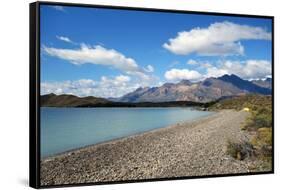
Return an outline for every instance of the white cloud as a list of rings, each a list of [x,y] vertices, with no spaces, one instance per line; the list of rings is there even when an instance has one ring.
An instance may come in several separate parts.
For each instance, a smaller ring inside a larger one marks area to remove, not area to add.
[[[154,72],[154,67],[152,65],[148,65],[146,69],[144,69],[148,72]]]
[[[200,67],[204,68],[208,68],[212,67],[212,64],[208,62],[204,62],[200,64]]]
[[[45,82],[41,83],[41,93],[44,94],[52,93],[59,94],[80,94],[87,95],[91,88],[92,89],[96,87],[96,82],[92,80],[88,79],[80,79],[82,80],[72,81],[54,82]]]
[[[199,63],[195,60],[191,59],[187,61],[187,64],[192,65],[197,65]]]
[[[179,81],[184,79],[188,80],[195,81],[202,79],[203,76],[198,72],[194,70],[182,69],[173,69],[166,71],[165,76],[166,79],[170,81]]]
[[[62,49],[43,46],[43,51],[49,55],[65,60],[69,61],[73,64],[78,65],[89,64],[93,64],[102,65],[117,69],[125,73],[126,74],[135,76],[139,77],[144,80],[149,80],[152,78],[148,73],[153,71],[153,67],[149,65],[148,68],[147,66],[148,71],[144,68],[139,67],[135,60],[129,57],[127,57],[121,53],[113,49],[107,49],[99,45],[94,46],[94,47],[82,44],[80,49]]]
[[[68,37],[62,36],[56,36],[56,38],[62,41],[70,43],[73,43],[72,40],[71,41]]]
[[[207,69],[206,76],[205,74],[204,78],[214,77],[218,77],[222,76],[226,74],[231,74],[228,72],[229,71],[221,68],[213,67],[208,67]]]
[[[244,79],[260,79],[272,74],[271,65],[270,61],[264,60],[256,60],[236,61],[227,60],[223,62],[221,62],[219,66],[213,66],[207,67],[205,77],[217,77],[221,76],[225,74],[234,74]]]
[[[222,76],[226,74],[234,74],[244,79],[262,79],[272,75],[271,62],[264,60],[250,60],[240,61],[227,60],[223,61],[218,61],[214,63],[208,62],[204,62],[196,61],[198,66],[196,70],[180,69],[173,69],[166,71],[165,76],[166,79],[172,81],[179,81],[183,79],[186,79],[194,81],[202,80],[206,78],[213,77],[218,77]],[[200,72],[196,71],[200,69]]]
[[[115,77],[116,81],[121,82],[128,82],[132,79],[128,76],[120,75],[121,76],[117,76],[116,79]]]
[[[244,55],[244,48],[240,42],[242,40],[271,40],[271,33],[260,27],[254,27],[246,25],[241,25],[230,22],[224,21],[226,22],[215,23],[211,24],[208,28],[195,28],[189,31],[185,31],[179,32],[175,38],[171,38],[168,43],[164,43],[163,46],[166,49],[175,54],[186,55],[192,53],[196,53],[200,55],[209,56],[217,56],[240,55]]]
[[[119,97],[127,93],[131,92],[140,86],[136,82],[131,82],[130,76],[120,75],[113,78],[111,77],[107,77],[103,76],[100,81],[96,81],[89,79],[82,79],[73,81],[67,80],[68,81],[52,82],[41,82],[41,94],[47,94],[51,93],[60,94],[71,94],[79,96],[92,96],[108,98],[109,97]]]
[[[223,65],[223,69],[227,70],[229,73],[238,75],[239,76],[246,79],[255,78],[263,78],[267,76],[272,74],[271,64],[269,61],[263,60],[248,60],[244,62],[234,61],[226,61]]]

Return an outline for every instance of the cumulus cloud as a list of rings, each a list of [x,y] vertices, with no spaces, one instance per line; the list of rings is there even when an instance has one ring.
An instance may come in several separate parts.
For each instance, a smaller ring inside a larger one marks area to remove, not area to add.
[[[263,78],[272,74],[271,64],[272,63],[266,60],[255,60],[237,61],[227,60],[220,63],[219,66],[211,66],[207,67],[205,77],[217,77],[221,76],[225,74],[234,74],[244,79],[259,79]]]
[[[202,80],[206,78],[213,77],[218,77],[222,76],[226,74],[234,74],[242,78],[247,80],[254,79],[262,79],[271,76],[272,74],[271,62],[264,60],[248,60],[240,61],[226,60],[224,61],[217,61],[216,63],[196,61],[198,66],[196,70],[180,69],[173,69],[166,71],[165,76],[166,79],[172,81],[179,81],[183,79],[186,79],[194,81]],[[200,72],[196,71],[200,69]]]
[[[179,81],[184,79],[188,80],[195,81],[202,79],[203,76],[198,72],[194,70],[182,69],[172,69],[165,72],[165,78],[170,81]]]
[[[115,77],[110,77],[102,76],[100,80],[96,81],[89,79],[83,79],[71,81],[71,80],[56,82],[41,82],[41,94],[47,94],[51,93],[60,94],[71,94],[79,96],[92,96],[108,98],[109,97],[119,97],[134,90],[140,86],[136,82],[131,82],[130,76],[120,75]]]
[[[263,78],[268,75],[271,75],[272,73],[271,64],[272,63],[266,60],[248,60],[246,61],[241,61],[243,62],[235,61],[226,61],[223,65],[223,69],[227,70],[229,73],[238,75],[239,76],[246,79],[255,78]]]
[[[149,65],[147,69],[139,67],[135,60],[129,57],[127,57],[121,53],[113,49],[107,49],[100,45],[92,46],[94,47],[88,45],[82,44],[80,49],[62,49],[43,46],[43,51],[49,55],[68,61],[76,65],[91,64],[102,65],[117,69],[129,75],[133,75],[139,77],[144,80],[150,80],[151,76],[147,73],[153,72],[153,67]]]
[[[118,76],[115,78],[117,82],[128,82],[132,79],[128,76],[121,75],[119,76]]]
[[[244,55],[244,48],[240,42],[240,41],[245,40],[271,40],[271,33],[266,31],[264,28],[245,25],[236,24],[231,22],[226,21],[224,22],[219,22],[211,24],[208,28],[195,28],[189,31],[185,31],[179,32],[175,38],[169,39],[169,42],[163,44],[163,47],[169,51],[175,54],[182,55],[187,55],[193,53],[200,55],[207,56],[219,56],[240,55]]]
[[[207,67],[206,71],[206,75],[205,73],[204,78],[214,77],[218,77],[222,76],[226,74],[231,74],[228,70],[221,68],[214,67],[210,66],[211,67]]]
[[[62,41],[70,43],[73,43],[72,40],[71,41],[68,37],[62,36],[56,36],[56,38]]]

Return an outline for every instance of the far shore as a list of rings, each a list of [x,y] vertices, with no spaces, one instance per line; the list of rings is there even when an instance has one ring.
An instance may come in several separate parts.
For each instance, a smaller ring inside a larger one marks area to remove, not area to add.
[[[48,185],[112,181],[133,180],[187,176],[196,176],[222,174],[237,173],[247,173],[253,164],[250,160],[236,160],[226,154],[226,145],[228,140],[243,141],[249,139],[250,135],[240,129],[241,125],[246,119],[249,113],[244,111],[222,110],[212,115],[193,121],[176,124],[165,128],[157,129],[139,134],[89,146],[42,159],[41,162],[41,185]]]

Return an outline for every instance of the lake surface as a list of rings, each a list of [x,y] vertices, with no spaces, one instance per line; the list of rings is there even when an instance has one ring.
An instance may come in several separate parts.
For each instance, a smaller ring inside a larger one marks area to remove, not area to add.
[[[155,129],[164,127],[181,122],[193,120],[212,114],[212,112],[200,111],[194,110],[187,108],[41,108],[41,156],[42,158],[74,149],[111,140]]]

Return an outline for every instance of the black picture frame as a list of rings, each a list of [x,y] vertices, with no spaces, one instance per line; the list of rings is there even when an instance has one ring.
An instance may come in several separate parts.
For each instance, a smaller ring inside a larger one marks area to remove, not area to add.
[[[88,4],[72,3],[54,2],[40,1],[40,2],[29,3],[29,34],[30,44],[29,55],[30,63],[29,100],[29,124],[30,122],[29,131],[29,185],[34,188],[48,188],[59,187],[82,186],[108,184],[113,184],[156,181],[191,179],[198,178],[211,178],[216,177],[239,176],[249,175],[268,174],[274,174],[274,16],[240,14],[196,11],[180,10],[160,9],[152,8],[130,7],[120,6],[98,5]],[[160,12],[179,13],[184,14],[188,13],[204,15],[230,16],[234,17],[263,18],[270,19],[272,23],[272,95],[272,116],[273,120],[272,137],[272,171],[264,172],[254,172],[234,174],[225,174],[201,176],[188,176],[168,178],[137,180],[116,181],[110,182],[98,182],[78,184],[68,184],[44,186],[40,186],[40,5],[52,5],[76,7],[81,7],[102,8],[109,9],[128,10],[154,12]]]

